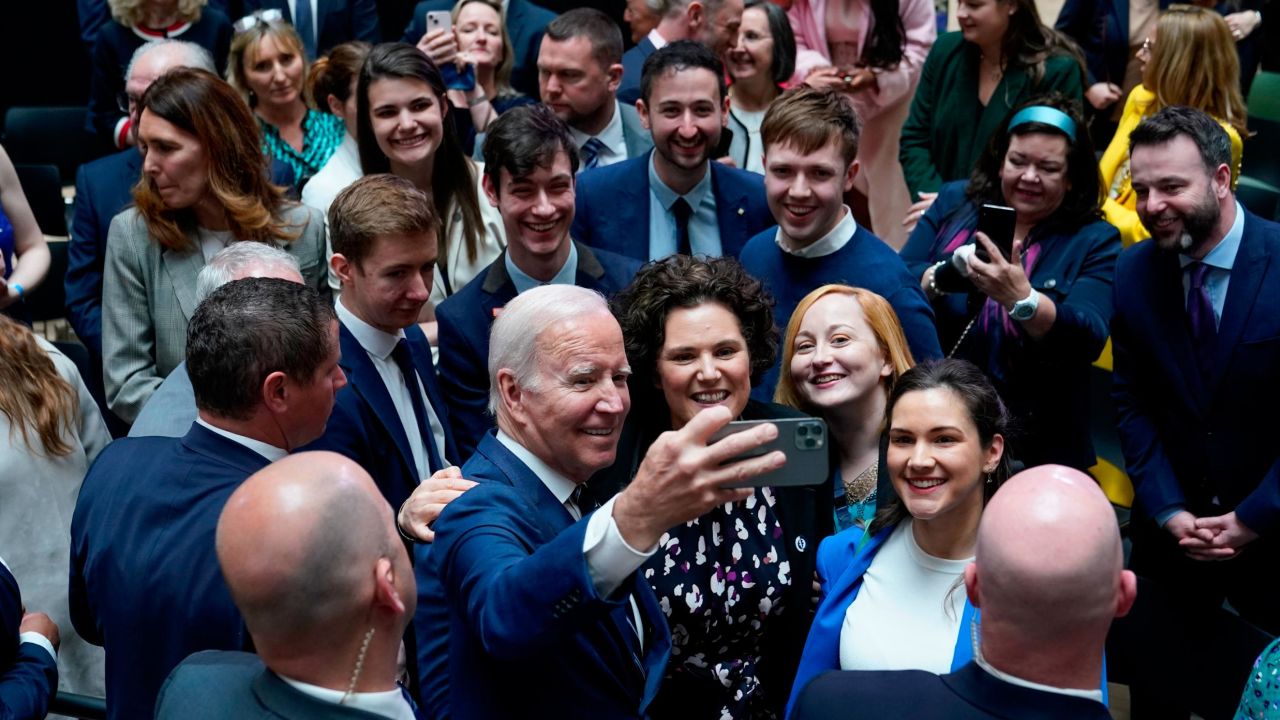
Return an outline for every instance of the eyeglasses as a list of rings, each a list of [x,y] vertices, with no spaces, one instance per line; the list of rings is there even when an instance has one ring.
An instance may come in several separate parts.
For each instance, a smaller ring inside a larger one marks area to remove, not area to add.
[[[1145,37],[1137,55],[1140,56],[1145,55],[1149,56],[1154,48],[1155,42],[1149,37]]]
[[[268,25],[284,22],[284,16],[283,11],[279,9],[259,10],[236,21],[233,25],[234,31],[237,35],[251,30],[260,25]]]
[[[119,111],[129,116],[140,101],[140,97],[132,95],[125,91],[122,91],[116,94],[116,103]]]

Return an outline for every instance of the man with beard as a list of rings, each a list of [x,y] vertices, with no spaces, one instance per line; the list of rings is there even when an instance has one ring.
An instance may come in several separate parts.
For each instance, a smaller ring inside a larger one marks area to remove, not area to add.
[[[1139,639],[1145,651],[1161,657],[1188,657],[1187,647],[1203,647],[1205,623],[1227,600],[1242,617],[1272,633],[1280,632],[1280,608],[1265,590],[1268,573],[1277,566],[1276,533],[1280,526],[1280,454],[1275,443],[1275,406],[1280,397],[1280,313],[1280,268],[1269,263],[1280,256],[1280,226],[1245,212],[1231,192],[1229,139],[1218,123],[1201,111],[1171,106],[1143,121],[1131,135],[1130,165],[1138,215],[1153,238],[1128,249],[1117,263],[1113,325],[1114,390],[1126,467],[1135,488],[1132,569],[1152,582],[1150,618],[1155,625]],[[1167,689],[1193,687],[1194,663],[1141,663],[1133,685],[1135,717],[1187,717],[1186,699],[1170,695]]]
[[[644,261],[660,259],[674,253],[737,257],[747,240],[772,224],[761,176],[711,161],[729,114],[723,64],[709,49],[695,42],[681,41],[662,48],[645,61],[640,100],[635,104],[645,128],[652,133],[654,152],[582,175],[578,188],[572,237],[587,245]]]

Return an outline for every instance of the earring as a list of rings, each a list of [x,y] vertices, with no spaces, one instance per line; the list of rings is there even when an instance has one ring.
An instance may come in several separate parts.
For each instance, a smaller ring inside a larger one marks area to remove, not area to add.
[[[993,474],[989,472],[988,472],[986,476],[986,484],[991,485],[989,484],[993,484]]]

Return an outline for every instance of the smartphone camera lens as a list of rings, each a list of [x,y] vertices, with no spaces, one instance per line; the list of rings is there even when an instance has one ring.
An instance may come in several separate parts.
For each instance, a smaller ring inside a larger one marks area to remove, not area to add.
[[[806,436],[809,432],[809,427],[802,425],[797,428],[797,434],[801,436]]]

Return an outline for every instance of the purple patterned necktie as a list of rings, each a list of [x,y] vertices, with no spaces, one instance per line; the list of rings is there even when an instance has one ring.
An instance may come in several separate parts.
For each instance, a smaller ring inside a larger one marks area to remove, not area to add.
[[[1213,304],[1204,280],[1210,266],[1200,262],[1193,262],[1187,267],[1190,271],[1190,289],[1187,299],[1187,313],[1197,358],[1202,372],[1206,373],[1210,372],[1213,352],[1216,341],[1217,330]]]

